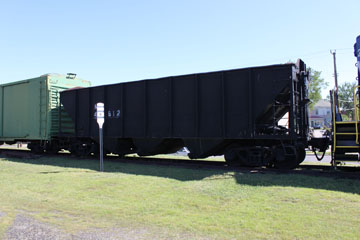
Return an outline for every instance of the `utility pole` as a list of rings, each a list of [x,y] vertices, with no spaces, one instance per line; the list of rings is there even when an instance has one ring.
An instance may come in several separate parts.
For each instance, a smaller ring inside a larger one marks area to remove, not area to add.
[[[336,61],[336,50],[330,50],[330,52],[333,56],[334,71],[335,85],[335,89],[337,95],[338,92],[338,85],[337,76]]]

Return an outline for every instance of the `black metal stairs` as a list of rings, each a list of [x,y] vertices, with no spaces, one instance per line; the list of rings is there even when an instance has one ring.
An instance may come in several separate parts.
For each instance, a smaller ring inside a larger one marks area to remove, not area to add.
[[[353,121],[348,122],[344,121],[335,121],[333,140],[333,158],[334,164],[340,163],[346,161],[359,161],[360,144],[359,143],[360,138],[359,135],[359,126],[360,126],[359,122]]]

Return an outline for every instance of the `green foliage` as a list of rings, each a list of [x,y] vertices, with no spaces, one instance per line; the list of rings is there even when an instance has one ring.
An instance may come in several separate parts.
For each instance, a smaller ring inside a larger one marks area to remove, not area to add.
[[[322,99],[321,92],[322,89],[327,87],[328,85],[328,83],[319,75],[321,75],[321,71],[317,71],[310,68],[308,68],[308,71],[310,71],[310,75],[309,94],[309,99],[311,100],[311,104],[309,106],[310,110],[312,110],[315,104],[321,99]]]
[[[354,87],[358,84],[355,82],[351,83],[347,82],[345,82],[338,87],[338,91],[339,105],[341,112],[342,115],[344,120],[349,120],[353,118],[353,110],[354,106],[353,101],[353,91]]]

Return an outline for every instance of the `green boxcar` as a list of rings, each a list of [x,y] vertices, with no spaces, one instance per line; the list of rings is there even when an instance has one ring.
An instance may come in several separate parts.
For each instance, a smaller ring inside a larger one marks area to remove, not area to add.
[[[72,131],[72,122],[68,116],[60,112],[62,108],[59,106],[60,102],[60,92],[67,89],[77,87],[90,87],[90,82],[82,79],[76,78],[74,74],[63,75],[57,74],[47,74],[39,77],[0,85],[0,144],[4,142],[9,143],[14,143],[18,141],[27,142],[37,142],[39,143],[51,141],[58,133],[60,123],[63,128]],[[61,113],[61,123],[59,121],[59,113]]]

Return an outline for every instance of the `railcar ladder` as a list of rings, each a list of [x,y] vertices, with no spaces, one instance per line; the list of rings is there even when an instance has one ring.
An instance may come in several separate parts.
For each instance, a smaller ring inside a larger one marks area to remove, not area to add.
[[[40,92],[39,98],[40,96],[39,103],[39,125],[40,123],[39,130],[39,137],[42,139],[47,138],[48,117],[48,92],[47,81],[40,81],[39,94]]]
[[[354,87],[354,121],[343,121],[339,118],[340,114],[337,106],[337,98],[336,94],[333,90],[331,94],[332,112],[332,128],[333,132],[332,155],[332,163],[335,168],[337,164],[345,162],[354,161],[359,161],[360,146],[359,142],[360,138],[359,131],[360,127],[359,118],[359,105],[356,94],[357,89],[359,86]]]

